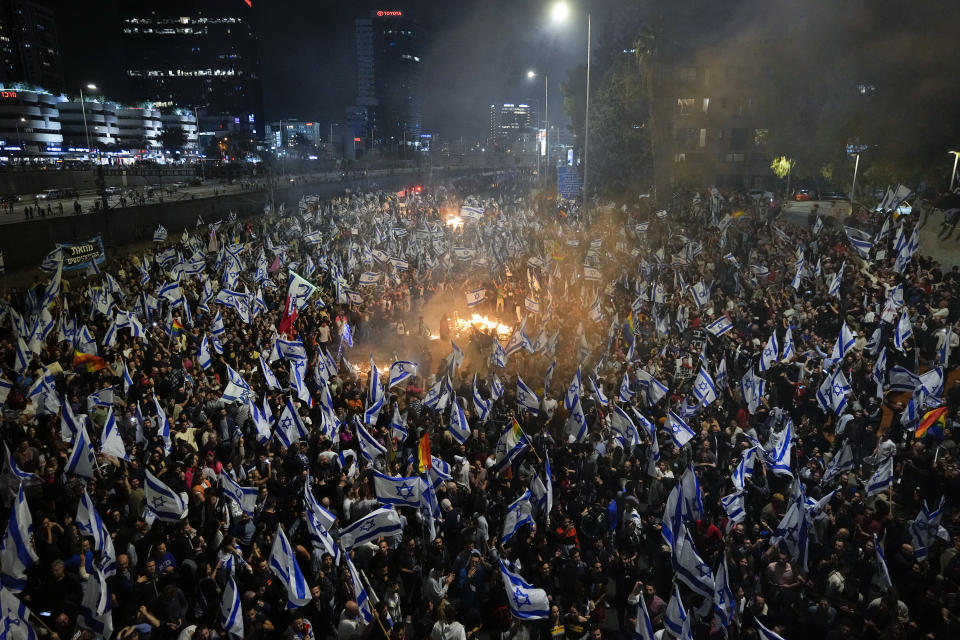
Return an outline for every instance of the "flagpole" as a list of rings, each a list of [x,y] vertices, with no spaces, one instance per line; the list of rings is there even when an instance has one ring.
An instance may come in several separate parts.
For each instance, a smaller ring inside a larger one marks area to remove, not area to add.
[[[526,433],[523,428],[518,421],[514,417],[514,421],[517,425],[524,437],[527,441],[531,449],[537,457],[538,461],[543,464],[543,459],[539,455],[536,450],[532,440]]]

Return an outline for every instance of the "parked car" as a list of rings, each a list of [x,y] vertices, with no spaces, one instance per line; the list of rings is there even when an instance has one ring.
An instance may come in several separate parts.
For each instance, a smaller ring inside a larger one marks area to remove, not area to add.
[[[13,205],[20,201],[20,196],[15,194],[4,195],[0,196],[0,203],[7,205]]]
[[[799,188],[794,192],[793,199],[796,201],[807,201],[819,199],[817,190],[812,188]]]
[[[848,194],[840,190],[834,189],[827,189],[819,192],[819,200],[829,200],[834,201],[849,200]]]

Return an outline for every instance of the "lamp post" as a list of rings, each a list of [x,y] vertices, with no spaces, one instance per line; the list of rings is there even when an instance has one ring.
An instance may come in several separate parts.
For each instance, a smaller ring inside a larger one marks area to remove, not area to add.
[[[587,202],[589,155],[589,128],[590,106],[590,82],[591,60],[591,36],[592,28],[591,15],[588,11],[587,16],[587,59],[585,113],[584,134],[583,167],[582,192],[585,207]],[[565,21],[569,15],[570,11],[569,6],[566,2],[561,0],[553,5],[551,12],[552,20],[557,23]]]
[[[949,153],[954,155],[954,159],[952,171],[950,182],[948,190],[952,192],[954,185],[957,172],[958,163],[958,159],[960,159],[960,152],[951,150]]]
[[[850,193],[851,209],[851,213],[853,210],[853,206],[855,195],[855,188],[857,176],[860,157],[860,152],[853,154],[856,156],[855,167],[853,175],[853,179]]]
[[[549,112],[548,97],[548,74],[544,73],[544,112],[543,119],[545,135],[544,145],[545,149],[543,165],[545,170],[549,170],[549,120],[548,116]],[[527,74],[528,79],[532,79],[536,78],[538,74],[531,69]],[[538,174],[541,173],[539,168],[540,162],[540,151],[538,147],[537,151],[538,165]],[[542,174],[540,179],[543,179]]]
[[[25,157],[25,149],[23,137],[23,127],[22,125],[26,123],[26,117],[21,117],[17,125],[18,139],[18,144],[20,148],[21,165]]]
[[[83,92],[83,86],[80,89],[80,98],[83,120],[86,143],[86,147],[89,154],[90,146],[89,131],[85,111],[85,102]],[[89,83],[85,87],[90,91],[96,91],[97,89],[96,85]]]

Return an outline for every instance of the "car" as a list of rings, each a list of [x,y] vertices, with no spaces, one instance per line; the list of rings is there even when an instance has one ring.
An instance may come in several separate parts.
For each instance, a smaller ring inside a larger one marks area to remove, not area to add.
[[[111,196],[116,195],[121,195],[122,191],[121,187],[112,186],[110,187],[106,187],[104,190],[105,195]]]
[[[15,194],[4,195],[0,196],[0,203],[8,205],[12,205],[20,201],[20,196]]]
[[[752,189],[747,192],[747,197],[756,202],[761,202],[772,205],[775,200],[775,193],[761,189]]]
[[[59,200],[79,197],[75,189],[67,188],[61,188],[59,189],[49,189],[36,196],[41,200]]]
[[[836,201],[849,200],[848,194],[840,190],[829,189],[820,191],[819,195],[819,199],[822,200]]]
[[[803,187],[805,188],[798,188],[794,193],[793,199],[796,201],[803,201],[818,200],[818,194],[816,189]]]

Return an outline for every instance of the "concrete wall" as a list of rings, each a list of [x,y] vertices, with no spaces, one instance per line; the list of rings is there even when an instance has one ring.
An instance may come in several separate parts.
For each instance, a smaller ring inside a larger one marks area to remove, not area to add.
[[[57,243],[76,242],[101,234],[109,258],[119,247],[150,240],[158,224],[166,226],[172,240],[186,228],[193,231],[199,214],[206,223],[225,219],[231,210],[237,211],[239,217],[261,213],[268,194],[264,192],[248,192],[225,196],[168,202],[79,215],[69,215],[0,226],[0,249],[3,253],[7,270],[36,267],[47,253],[54,249]],[[388,190],[395,190],[426,180],[415,175],[382,176],[345,182],[319,183],[293,185],[277,192],[277,203],[285,202],[288,212],[305,195],[332,197],[343,193],[345,189],[361,190],[375,186]],[[473,170],[464,173],[477,173]]]
[[[59,188],[72,188],[82,192],[95,190],[93,170],[64,170],[32,171],[0,171],[0,195],[16,194],[24,197],[37,195],[48,189]],[[125,185],[122,176],[106,175],[105,179],[107,186],[128,187],[138,187],[159,182],[157,176],[145,176],[134,175],[136,169],[130,168]],[[165,176],[164,183],[189,179],[183,176]]]

